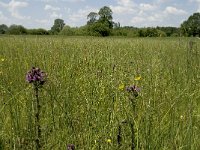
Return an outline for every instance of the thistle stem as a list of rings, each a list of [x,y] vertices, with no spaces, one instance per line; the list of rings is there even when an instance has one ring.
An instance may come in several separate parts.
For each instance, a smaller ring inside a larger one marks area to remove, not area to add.
[[[122,139],[121,130],[121,125],[119,125],[118,130],[117,141],[119,149],[121,146]]]
[[[134,127],[134,123],[131,122],[130,124],[131,132],[131,142],[132,140],[131,150],[134,150],[135,148],[135,134]]]
[[[40,106],[38,93],[39,93],[38,85],[34,85],[35,87],[35,95],[36,99],[35,104],[36,102],[35,107],[36,105],[35,110],[35,123],[36,133],[35,142],[36,146],[36,150],[40,150],[41,146],[41,142],[40,144],[41,138],[41,134],[40,119]]]
[[[134,121],[130,121],[131,135],[132,145],[131,146],[131,150],[134,150],[135,148],[135,122]],[[131,99],[133,114],[133,115],[134,120],[137,116],[136,111],[136,99],[134,98]]]

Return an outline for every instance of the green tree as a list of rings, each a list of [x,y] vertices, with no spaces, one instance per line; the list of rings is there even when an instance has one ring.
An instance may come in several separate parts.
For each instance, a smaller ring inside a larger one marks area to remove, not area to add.
[[[3,24],[1,25],[0,26],[0,34],[5,34],[8,29],[7,25]]]
[[[105,23],[99,22],[97,22],[93,24],[88,27],[88,29],[89,35],[96,36],[101,36],[106,37],[104,36],[109,36],[111,32],[111,30],[106,22]]]
[[[200,38],[200,13],[195,13],[192,15],[185,21],[181,24],[181,31],[184,35],[191,36],[199,36]]]
[[[60,19],[56,19],[54,20],[54,24],[51,28],[51,31],[53,34],[57,34],[62,30],[65,25],[64,20]]]
[[[64,27],[60,32],[61,35],[66,35],[71,36],[75,35],[75,29],[70,27],[70,26],[67,25],[65,26]]]
[[[179,28],[175,27],[169,27],[171,26],[167,27],[158,27],[157,25],[156,29],[158,30],[162,30],[161,31],[165,32],[166,36],[170,37],[168,36],[174,36],[175,35],[179,36]]]
[[[94,12],[90,12],[87,17],[87,19],[89,19],[87,23],[87,24],[91,24],[96,22],[97,21],[98,13]]]
[[[38,29],[29,29],[27,30],[28,34],[37,35],[48,35],[49,34],[47,30],[40,28]]]
[[[7,33],[10,34],[18,35],[23,34],[27,34],[27,29],[21,25],[11,25],[8,29]]]
[[[107,20],[112,21],[113,17],[112,19],[112,10],[107,6],[105,6],[101,8],[100,9],[98,13],[100,17],[99,19],[102,20],[100,19],[104,20]]]
[[[100,9],[98,13],[92,12],[89,13],[87,17],[88,20],[89,18],[89,21],[87,23],[87,28],[89,33],[88,33],[89,35],[102,36],[109,36],[111,32],[111,30],[113,27],[112,15],[112,11],[109,7],[105,6],[101,8]],[[98,21],[97,19],[98,17]]]
[[[100,9],[98,13],[99,15],[99,22],[105,23],[109,25],[109,28],[113,28],[113,23],[112,18],[113,20],[112,13],[113,13],[111,9],[107,6],[105,6],[101,8]]]

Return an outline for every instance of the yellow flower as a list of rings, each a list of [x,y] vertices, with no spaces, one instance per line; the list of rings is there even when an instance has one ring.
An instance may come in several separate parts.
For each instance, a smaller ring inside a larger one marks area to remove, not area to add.
[[[6,60],[3,58],[1,58],[2,63],[4,61]]]
[[[180,119],[183,120],[184,118],[183,114],[182,116],[181,114]]]
[[[107,139],[107,143],[111,143],[112,142],[111,139]]]
[[[142,79],[142,77],[140,75],[136,77],[135,76],[134,80],[138,81]]]
[[[124,90],[125,85],[124,84],[120,84],[118,88],[120,90]]]

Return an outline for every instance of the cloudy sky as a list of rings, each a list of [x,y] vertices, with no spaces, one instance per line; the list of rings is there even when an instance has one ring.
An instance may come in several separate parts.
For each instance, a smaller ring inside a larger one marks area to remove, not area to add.
[[[174,26],[178,27],[182,22],[195,12],[200,12],[200,0],[0,0],[0,24],[5,24],[9,25],[14,24],[20,24],[28,28],[41,28],[50,29],[53,23],[56,18],[60,18],[64,20],[67,25],[74,26],[81,26],[86,24],[87,20],[87,15],[91,12],[98,12],[99,9],[104,6],[108,6],[112,9],[113,13],[113,18],[115,22],[120,22],[122,26],[133,26],[137,27],[158,26]]]

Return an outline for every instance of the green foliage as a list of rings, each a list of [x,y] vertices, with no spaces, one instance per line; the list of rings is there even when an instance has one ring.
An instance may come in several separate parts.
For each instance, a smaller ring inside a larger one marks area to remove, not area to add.
[[[63,26],[65,27],[61,30],[60,34],[63,35],[71,36],[75,35],[75,28],[70,28],[72,27],[65,25],[67,26]]]
[[[89,35],[88,32],[88,26],[76,27],[65,26],[59,34],[61,35],[72,36],[85,36]]]
[[[103,7],[99,10],[98,14],[94,12],[90,12],[88,15],[88,17],[89,21],[87,23],[88,31],[89,33],[87,34],[94,36],[109,36],[111,32],[112,27],[113,29],[112,15],[112,11],[109,7],[105,6]],[[97,17],[99,17],[98,21],[97,18]]]
[[[115,36],[120,36],[135,37],[165,37],[167,36],[165,32],[161,30],[159,30],[156,28],[142,28],[126,27],[121,27],[119,28],[114,28],[112,31],[112,35]]]
[[[101,8],[100,9],[98,13],[99,15],[99,20],[104,20],[102,21],[106,20],[111,22],[113,18],[112,17],[112,10],[107,6],[105,6]]]
[[[27,29],[21,25],[12,25],[8,28],[7,32],[8,34],[19,35],[23,34],[27,34]]]
[[[57,34],[62,30],[65,25],[64,20],[60,19],[56,19],[54,20],[54,24],[51,28],[51,31],[53,34]]]
[[[165,32],[162,31],[155,28],[141,28],[138,32],[139,36],[142,37],[166,37],[167,36]]]
[[[105,23],[99,22],[95,22],[97,23],[94,23],[88,26],[88,29],[89,35],[96,36],[104,36],[102,37],[109,36],[111,32],[111,31],[109,27],[109,23],[108,25],[105,21]]]
[[[112,35],[115,36],[121,36],[134,37],[138,37],[139,36],[138,33],[138,28],[130,27],[121,27],[117,28],[114,28],[112,31]]]
[[[87,17],[87,19],[89,19],[87,23],[88,25],[91,24],[95,23],[97,21],[98,13],[94,12],[90,12]]]
[[[157,36],[160,37],[166,37],[167,35],[164,31],[156,29],[157,31]]]
[[[47,35],[50,33],[46,30],[41,28],[37,29],[28,29],[27,32],[28,34],[35,35]]]
[[[86,25],[84,26],[83,26],[75,28],[76,30],[75,31],[75,35],[80,36],[88,36],[89,35],[88,30],[88,26]]]
[[[98,22],[100,22],[100,23],[108,25],[108,26],[111,30],[113,27],[113,23],[112,18],[113,20],[112,14],[112,10],[107,6],[105,6],[101,8],[98,13],[99,14],[99,18]]]
[[[166,36],[168,36],[168,37],[176,35],[179,36],[180,32],[179,34],[179,28],[175,27],[157,27],[155,28],[161,31],[165,32]]]
[[[6,33],[8,29],[7,25],[3,24],[1,25],[0,26],[0,34],[5,34]]]
[[[195,13],[188,18],[188,20],[184,21],[181,25],[181,30],[184,35],[189,36],[199,36],[200,38],[200,13],[198,12],[199,13]]]

